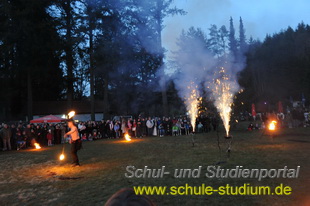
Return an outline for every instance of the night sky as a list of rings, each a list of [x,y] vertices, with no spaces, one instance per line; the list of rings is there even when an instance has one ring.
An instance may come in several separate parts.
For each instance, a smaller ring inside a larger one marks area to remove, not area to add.
[[[242,17],[246,31],[247,39],[251,36],[256,39],[264,40],[266,34],[274,34],[290,26],[295,29],[299,23],[303,21],[306,25],[310,23],[310,0],[261,0],[257,1],[241,0],[175,0],[173,4],[179,8],[183,9],[188,13],[184,16],[175,16],[166,18],[164,24],[165,24],[165,28],[163,32],[163,46],[169,50],[176,50],[175,41],[183,29],[187,29],[191,26],[202,28],[207,34],[211,24],[215,24],[219,27],[225,25],[229,30],[229,20],[231,16],[234,20],[234,23],[236,31],[236,37],[238,37],[239,18]]]

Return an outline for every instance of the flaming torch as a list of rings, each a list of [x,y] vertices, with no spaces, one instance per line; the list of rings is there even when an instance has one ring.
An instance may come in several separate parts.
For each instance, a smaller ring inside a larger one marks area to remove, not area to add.
[[[70,119],[75,116],[75,111],[72,111],[68,113],[68,118]]]
[[[41,147],[38,143],[34,143],[35,149],[41,149]]]
[[[127,141],[131,141],[131,139],[130,135],[126,133],[124,136],[125,140]]]

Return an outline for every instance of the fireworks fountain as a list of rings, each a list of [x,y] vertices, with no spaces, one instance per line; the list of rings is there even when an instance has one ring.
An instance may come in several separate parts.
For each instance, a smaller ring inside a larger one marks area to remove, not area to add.
[[[236,90],[234,84],[226,73],[224,67],[221,67],[219,71],[219,77],[214,80],[214,85],[212,88],[212,93],[214,97],[215,102],[214,103],[218,111],[223,122],[227,137],[229,136],[230,124],[229,125],[232,110],[231,107],[233,103],[233,100],[234,94]]]
[[[187,86],[188,92],[189,90],[188,94],[189,94],[185,101],[186,107],[189,114],[192,127],[193,128],[193,132],[195,132],[195,124],[198,113],[198,106],[201,99],[199,96],[198,86],[193,82],[191,82],[190,85]]]

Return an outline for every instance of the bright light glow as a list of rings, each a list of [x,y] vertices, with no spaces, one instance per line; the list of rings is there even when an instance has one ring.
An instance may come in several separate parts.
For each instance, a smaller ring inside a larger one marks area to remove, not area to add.
[[[38,143],[34,143],[35,149],[41,149],[40,145]]]
[[[61,154],[59,158],[60,160],[64,160],[65,158],[64,154]]]
[[[224,127],[226,131],[226,135],[229,136],[230,124],[229,124],[231,116],[231,111],[232,111],[231,107],[233,103],[234,91],[233,93],[231,85],[232,81],[229,78],[227,74],[225,74],[225,70],[224,67],[221,67],[219,72],[220,76],[220,77],[214,80],[213,95],[214,93],[215,101],[215,105],[219,113],[224,125]]]
[[[75,117],[75,111],[72,111],[68,113],[68,118],[71,119],[74,115]]]
[[[127,141],[131,141],[131,139],[130,135],[126,133],[124,136]]]
[[[187,88],[190,92],[190,95],[185,99],[185,103],[187,107],[188,115],[189,113],[191,123],[193,130],[194,133],[195,131],[195,127],[196,119],[198,115],[199,103],[200,103],[202,99],[199,97],[198,86],[193,82],[191,82],[190,85],[187,86]]]
[[[274,131],[276,128],[277,121],[273,121],[269,124],[268,128],[269,130]]]

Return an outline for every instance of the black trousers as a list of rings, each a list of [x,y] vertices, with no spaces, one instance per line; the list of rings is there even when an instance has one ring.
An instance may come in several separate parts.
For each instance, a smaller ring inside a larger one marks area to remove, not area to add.
[[[79,160],[77,154],[78,149],[77,146],[78,142],[77,141],[73,141],[71,144],[71,155],[73,160],[73,164],[79,165]]]

